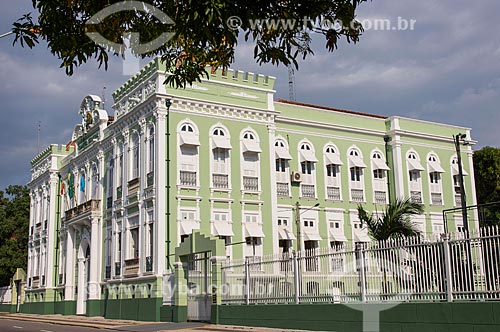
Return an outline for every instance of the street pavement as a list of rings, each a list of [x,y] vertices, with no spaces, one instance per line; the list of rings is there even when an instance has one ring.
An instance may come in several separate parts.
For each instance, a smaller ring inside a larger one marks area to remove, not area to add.
[[[170,323],[144,322],[124,320],[110,320],[99,317],[50,315],[18,314],[14,314],[0,313],[0,332],[92,332],[118,331],[141,332],[162,332],[166,331],[191,332],[295,332],[299,330],[274,329],[268,328],[252,327],[217,325],[213,325],[206,323],[189,322],[181,323]]]

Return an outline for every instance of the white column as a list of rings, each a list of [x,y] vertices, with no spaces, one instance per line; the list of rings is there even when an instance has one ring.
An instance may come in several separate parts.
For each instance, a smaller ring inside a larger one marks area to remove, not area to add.
[[[395,194],[394,192],[396,198],[402,198],[406,196],[404,189],[404,178],[403,165],[402,150],[401,146],[402,146],[399,135],[392,136],[392,141],[389,143],[392,147],[392,156],[393,162],[391,166],[393,168],[394,176],[393,182],[394,180]]]
[[[139,143],[139,163],[140,193],[138,206],[139,210],[138,232],[139,250],[139,273],[142,274],[146,269],[146,255],[145,242],[146,244],[145,212],[143,208],[142,197],[142,190],[147,187],[147,172],[148,174],[146,159],[147,142],[146,125],[146,120],[144,119],[139,120],[141,131],[140,136],[138,141]]]
[[[57,197],[58,177],[56,173],[52,173],[50,176],[49,189],[48,187],[50,201],[47,207],[48,211],[47,216],[48,214],[47,231],[48,236],[47,241],[47,249],[46,258],[47,264],[46,283],[46,287],[50,288],[55,287],[54,282],[54,273],[58,274],[57,271],[54,271],[55,264],[54,257],[56,243],[58,234],[56,234],[56,225],[58,221],[56,213],[57,205]]]
[[[124,141],[123,142],[123,149],[122,153],[123,159],[122,180],[122,199],[125,200],[125,198],[128,194],[128,186],[127,186],[129,178],[129,160],[130,156],[129,145],[129,130],[125,129],[122,133]]]
[[[78,257],[78,287],[77,302],[77,306],[76,311],[77,315],[85,314],[86,310],[85,305],[86,305],[85,301],[87,294],[86,283],[86,279],[85,281],[87,271],[85,271],[85,259],[84,257],[80,257],[79,259]]]
[[[91,231],[90,258],[91,260],[89,266],[90,266],[89,291],[89,299],[100,299],[100,272],[102,264],[102,257],[100,249],[101,238],[100,233],[101,233],[100,220],[99,218],[93,218],[91,222]]]
[[[156,112],[157,120],[155,133],[156,137],[155,142],[155,150],[157,158],[155,158],[155,168],[154,172],[156,180],[156,195],[155,222],[157,229],[155,233],[155,249],[154,259],[156,266],[155,272],[156,271],[158,275],[163,275],[168,267],[166,267],[166,261],[165,257],[166,253],[166,228],[167,220],[165,220],[166,216],[166,153],[166,117],[169,111],[163,107],[159,107]],[[170,234],[172,239],[174,234]]]
[[[65,281],[65,300],[70,301],[74,300],[74,277],[75,263],[74,259],[75,253],[74,243],[75,237],[75,231],[73,227],[69,227],[67,233],[66,248]]]

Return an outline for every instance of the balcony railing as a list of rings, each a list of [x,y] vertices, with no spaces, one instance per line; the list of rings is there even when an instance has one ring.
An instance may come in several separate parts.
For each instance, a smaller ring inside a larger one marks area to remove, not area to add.
[[[146,272],[152,272],[153,270],[153,258],[152,256],[148,256],[147,258],[146,256]]]
[[[110,279],[111,277],[111,266],[106,266],[105,269],[105,279]]]
[[[441,205],[443,204],[442,195],[441,193],[431,193],[431,201],[432,205]]]
[[[340,201],[341,199],[340,188],[336,187],[327,187],[327,199],[336,201]]]
[[[244,176],[243,179],[243,189],[246,191],[258,191],[258,177],[254,177]]]
[[[68,220],[90,212],[100,212],[101,210],[101,200],[97,200],[93,199],[81,204],[76,207],[66,211],[66,219]]]
[[[280,196],[285,197],[289,197],[290,195],[289,188],[289,184],[287,183],[282,183],[278,182],[277,185],[277,195]]]
[[[154,171],[152,171],[147,174],[147,184],[146,182],[147,187],[154,185],[154,178],[155,176]]]
[[[181,169],[180,174],[180,184],[181,186],[194,187],[196,186],[197,178],[197,173],[193,171],[182,171]]]
[[[417,203],[422,204],[422,195],[420,191],[411,191],[410,196],[410,198],[413,203]]]
[[[363,202],[364,200],[364,191],[361,189],[351,189],[351,198],[353,202]]]
[[[219,189],[227,189],[229,188],[228,183],[228,175],[226,174],[213,174],[212,176],[213,184],[214,188]]]
[[[307,198],[315,198],[315,187],[314,185],[306,184],[302,184],[301,187],[301,196]]]
[[[140,178],[138,177],[133,179],[129,181],[128,182],[128,192],[130,193],[136,191],[138,191],[140,186]]]
[[[455,206],[460,207],[462,203],[461,194],[455,194]]]
[[[375,203],[378,204],[386,204],[387,202],[386,192],[384,191],[375,191],[374,193],[375,199]]]
[[[125,275],[137,275],[137,274],[139,271],[139,258],[133,258],[131,259],[125,260]]]
[[[119,262],[115,262],[115,276],[120,276],[121,274],[121,263]]]

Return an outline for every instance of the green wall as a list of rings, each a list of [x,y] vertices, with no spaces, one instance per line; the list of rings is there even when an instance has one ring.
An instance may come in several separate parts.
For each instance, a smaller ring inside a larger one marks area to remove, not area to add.
[[[341,304],[303,304],[299,305],[275,305],[219,306],[219,324],[314,330],[323,331],[354,332],[363,331],[362,312],[350,308]],[[496,302],[483,303],[421,303],[401,304],[380,314],[380,331],[414,332],[472,331],[482,332],[500,330],[500,303]],[[376,304],[366,304],[367,309],[377,310],[381,306]]]

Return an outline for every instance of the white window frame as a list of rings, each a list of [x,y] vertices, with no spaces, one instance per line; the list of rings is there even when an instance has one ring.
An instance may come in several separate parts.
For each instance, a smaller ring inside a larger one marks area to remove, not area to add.
[[[240,188],[244,191],[249,191],[244,189],[244,177],[246,176],[250,177],[257,178],[257,192],[260,192],[261,188],[260,161],[261,163],[260,152],[242,152],[240,157],[241,173],[241,179]],[[249,141],[254,143],[260,146],[260,141],[258,136],[252,129],[246,128],[248,129],[243,130],[241,136],[241,151],[243,151],[243,145],[245,141]],[[249,157],[256,158],[255,160],[248,160],[251,158]]]
[[[130,152],[130,175],[129,180],[133,180],[140,177],[140,137],[138,133],[134,132],[130,138],[131,146],[129,150]]]
[[[210,154],[210,182],[212,190],[223,191],[230,191],[232,186],[231,185],[231,153],[230,149],[222,148],[218,148],[214,146],[211,139]],[[227,188],[214,188],[213,177],[214,174],[227,175],[228,179],[228,184]],[[224,127],[219,124],[214,127],[211,130],[210,138],[217,136],[222,136],[226,137],[230,139],[229,131]],[[222,162],[221,160],[225,160]]]

